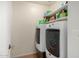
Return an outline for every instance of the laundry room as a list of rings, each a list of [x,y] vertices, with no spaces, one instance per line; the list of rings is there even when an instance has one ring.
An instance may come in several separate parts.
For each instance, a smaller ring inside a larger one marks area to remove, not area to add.
[[[79,29],[78,27],[79,23],[79,12],[78,14],[79,8],[79,1],[0,1],[0,41],[0,58],[79,58]]]

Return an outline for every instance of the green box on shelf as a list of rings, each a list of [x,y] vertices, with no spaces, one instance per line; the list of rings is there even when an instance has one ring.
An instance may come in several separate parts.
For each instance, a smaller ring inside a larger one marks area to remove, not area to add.
[[[46,19],[41,19],[37,21],[37,25],[46,24],[48,23],[48,20]]]
[[[56,13],[56,19],[58,20],[60,18],[68,16],[68,14],[66,9],[62,9],[62,10]]]

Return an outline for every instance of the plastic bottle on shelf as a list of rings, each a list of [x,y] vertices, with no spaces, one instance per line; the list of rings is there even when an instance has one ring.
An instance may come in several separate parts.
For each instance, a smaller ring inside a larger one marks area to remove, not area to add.
[[[66,13],[64,9],[62,9],[60,15],[60,17],[65,17],[66,15]]]

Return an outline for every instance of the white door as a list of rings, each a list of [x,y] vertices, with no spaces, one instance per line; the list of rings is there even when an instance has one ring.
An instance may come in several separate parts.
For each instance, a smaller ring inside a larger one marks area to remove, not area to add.
[[[0,0],[0,58],[5,57],[10,57],[10,50],[8,49],[10,42],[11,36],[11,32],[10,28],[11,30],[10,25],[10,19],[11,21],[10,17],[11,15],[10,11],[11,5],[10,7],[10,2],[3,1],[1,2]]]
[[[71,58],[79,58],[79,1],[73,1],[75,2],[70,1],[69,3],[68,10],[68,57]]]

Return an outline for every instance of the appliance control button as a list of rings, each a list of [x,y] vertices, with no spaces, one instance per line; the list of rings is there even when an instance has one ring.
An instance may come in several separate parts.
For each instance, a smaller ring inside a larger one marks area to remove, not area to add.
[[[52,25],[54,25],[53,23]]]
[[[48,26],[51,27],[51,25]]]
[[[51,56],[50,52],[49,55]]]

